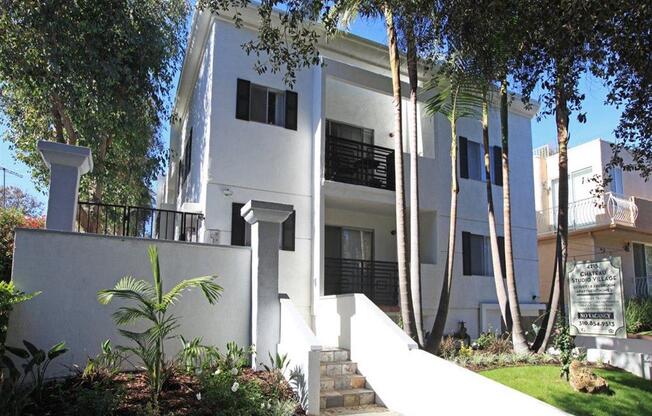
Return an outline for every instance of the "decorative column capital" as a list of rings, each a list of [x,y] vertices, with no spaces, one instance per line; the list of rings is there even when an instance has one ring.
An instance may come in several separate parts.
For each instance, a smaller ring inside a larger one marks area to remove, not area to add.
[[[293,211],[293,206],[291,205],[254,200],[250,200],[241,210],[241,214],[249,224],[254,224],[258,222],[283,223]]]
[[[93,170],[93,161],[90,148],[86,147],[74,146],[62,143],[41,140],[38,143],[37,147],[44,161],[50,170],[53,165],[58,165],[78,168],[80,176]]]

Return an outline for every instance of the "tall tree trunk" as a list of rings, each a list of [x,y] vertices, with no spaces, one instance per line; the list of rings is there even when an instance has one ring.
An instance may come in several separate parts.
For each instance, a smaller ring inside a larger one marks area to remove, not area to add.
[[[486,181],[486,191],[488,215],[489,230],[494,278],[497,298],[503,322],[506,328],[511,328],[511,317],[505,286],[501,264],[498,238],[497,236],[495,215],[492,188],[491,165],[488,121],[489,115],[489,109],[488,94],[486,90],[483,93],[482,118],[482,126],[484,154],[484,162]]]
[[[51,107],[51,111],[53,118],[53,122],[55,129],[55,133],[56,141],[60,143],[65,143],[65,140],[63,130],[63,125],[60,112],[59,114],[57,105],[53,101]]]
[[[448,313],[450,297],[454,268],[457,216],[457,203],[459,190],[457,160],[458,149],[457,148],[457,125],[455,103],[454,103],[452,112],[451,123],[451,194],[450,211],[449,234],[447,254],[446,267],[442,284],[439,303],[432,330],[430,335],[426,342],[426,350],[434,354],[438,351],[444,332]]]
[[[396,228],[397,259],[398,265],[399,291],[401,315],[405,332],[413,339],[415,332],[414,313],[413,313],[408,276],[406,238],[404,180],[402,131],[402,106],[400,72],[400,59],[397,41],[397,36],[394,24],[392,11],[389,5],[385,5],[384,10],[388,40],[389,57],[392,81],[393,101],[395,121],[394,132],[395,149],[394,153],[395,173]]]
[[[562,74],[560,66],[557,66],[557,78],[555,94],[555,110],[558,146],[558,168],[559,172],[558,183],[558,191],[557,236],[558,240],[556,256],[556,268],[553,281],[551,301],[547,309],[547,323],[544,337],[538,350],[540,352],[545,352],[558,315],[565,320],[565,308],[564,295],[566,264],[568,249],[568,150],[569,135],[568,133],[569,115],[565,85],[560,74]]]
[[[515,352],[527,352],[529,349],[525,334],[521,324],[521,314],[515,277],[513,254],[511,214],[511,201],[510,184],[509,161],[509,146],[507,88],[507,80],[504,78],[501,83],[500,95],[501,107],[500,113],[501,117],[502,155],[503,189],[503,203],[506,279],[510,311],[512,322],[511,332],[513,345]]]
[[[409,132],[410,168],[410,280],[411,294],[418,342],[420,346],[424,346],[424,339],[422,317],[421,286],[420,241],[419,194],[417,126],[418,128],[417,114],[418,62],[414,34],[410,26],[407,31],[407,64],[410,89],[411,121]]]

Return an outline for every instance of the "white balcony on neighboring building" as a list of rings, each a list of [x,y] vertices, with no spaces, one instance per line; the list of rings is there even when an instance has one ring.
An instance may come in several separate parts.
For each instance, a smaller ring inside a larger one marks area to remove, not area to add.
[[[612,192],[607,192],[602,197],[596,196],[575,201],[569,202],[568,207],[568,227],[569,231],[573,231],[598,226],[607,226],[622,225],[631,227],[635,226],[638,213],[638,208],[634,197],[629,197],[616,194]],[[555,207],[537,211],[537,233],[540,235],[544,234],[555,233],[557,229],[557,220],[559,208]]]

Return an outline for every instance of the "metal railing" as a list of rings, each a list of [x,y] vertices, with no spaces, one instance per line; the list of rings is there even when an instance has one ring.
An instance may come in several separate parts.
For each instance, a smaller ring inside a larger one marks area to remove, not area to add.
[[[652,282],[652,278],[642,277],[635,277],[635,296],[638,298],[645,298],[650,296],[650,288],[649,284]]]
[[[78,201],[77,231],[81,232],[108,235],[195,242],[199,241],[199,231],[204,218],[203,214],[135,206]]]
[[[609,192],[600,197],[592,197],[572,202],[568,204],[568,223],[569,231],[600,225],[608,225],[621,224],[630,226],[634,226],[638,213],[638,208],[636,205],[634,197],[626,197]],[[538,234],[556,233],[557,225],[558,207],[537,211],[536,216]]]
[[[326,142],[325,167],[325,177],[329,180],[389,190],[394,190],[394,151],[391,149],[327,135]]]
[[[398,306],[398,269],[397,262],[373,261],[325,257],[325,280],[324,295],[331,295],[354,293],[363,293],[377,305],[388,306]]]

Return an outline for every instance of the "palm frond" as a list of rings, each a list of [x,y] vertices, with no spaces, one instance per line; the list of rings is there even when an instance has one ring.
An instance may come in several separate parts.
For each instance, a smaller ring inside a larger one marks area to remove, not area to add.
[[[157,303],[161,304],[162,302],[163,291],[161,275],[160,274],[160,268],[158,256],[158,251],[156,246],[152,245],[148,249],[153,278],[155,283],[155,288],[157,300]]]
[[[154,314],[154,310],[145,305],[141,305],[141,307],[121,307],[116,310],[112,315],[114,320],[117,325],[124,325],[129,324],[133,322],[138,319],[145,319],[154,322],[156,321],[156,317]]]
[[[186,289],[194,288],[198,287],[204,294],[210,304],[216,303],[220,296],[223,290],[221,286],[213,282],[213,280],[218,277],[213,275],[211,276],[203,276],[184,280],[180,282],[166,294],[163,296],[163,300],[160,306],[164,311],[169,306],[175,303]]]
[[[97,295],[98,301],[102,304],[107,304],[111,302],[114,297],[130,300],[134,300],[146,304],[151,302],[146,298],[151,291],[151,285],[142,280],[137,280],[131,276],[125,276],[120,279],[113,289],[108,289],[100,290]]]
[[[149,328],[146,332],[150,342],[167,339],[172,332],[179,327],[176,317],[171,316],[158,323]]]

